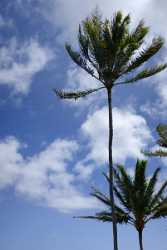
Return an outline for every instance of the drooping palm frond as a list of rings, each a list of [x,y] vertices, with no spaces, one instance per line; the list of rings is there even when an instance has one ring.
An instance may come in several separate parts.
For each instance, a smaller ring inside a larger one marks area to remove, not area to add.
[[[93,216],[81,216],[75,218],[89,219],[93,219],[104,222],[111,222],[113,221],[111,212],[107,211],[104,211],[100,212],[95,214],[97,215]],[[121,224],[124,223],[126,224],[130,222],[131,217],[127,214],[129,213],[125,213],[120,207],[116,207],[116,212],[115,212],[117,223]]]
[[[164,70],[167,66],[167,64],[162,64],[158,65],[148,69],[145,69],[137,74],[137,75],[128,79],[126,79],[121,83],[123,84],[127,84],[136,82],[140,80],[145,79],[154,75]],[[116,85],[118,84],[117,82]]]
[[[55,94],[62,99],[74,99],[76,100],[82,97],[85,97],[90,94],[94,92],[96,92],[104,88],[105,87],[101,87],[99,88],[86,90],[84,91],[67,91],[54,89]]]
[[[166,197],[162,199],[161,197],[161,201],[159,200],[154,208],[153,208],[151,213],[146,220],[146,223],[151,220],[154,219],[158,219],[163,217],[167,217],[167,199]]]
[[[73,50],[69,44],[66,44],[66,49],[68,52],[68,53],[74,62],[78,65],[88,73],[92,76],[94,76],[94,70],[89,66],[88,65],[86,59],[79,53]]]
[[[156,219],[163,218],[167,217],[167,202],[166,200],[165,204],[164,204],[158,208],[154,214],[153,213],[152,219]]]
[[[157,203],[159,207],[159,202],[164,200],[166,199],[163,199],[164,192],[166,191],[167,185],[167,181],[165,181],[161,186],[159,190],[156,192],[152,198],[150,206],[152,210],[155,210],[157,207]]]
[[[111,202],[109,198],[107,196],[97,189],[93,188],[93,192],[90,194],[94,197],[95,197],[106,205],[110,207],[111,207]]]

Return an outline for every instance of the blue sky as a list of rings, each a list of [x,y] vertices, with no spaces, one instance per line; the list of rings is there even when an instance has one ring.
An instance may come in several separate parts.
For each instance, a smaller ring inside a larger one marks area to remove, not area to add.
[[[105,191],[107,187],[101,173],[107,169],[107,113],[105,92],[98,94],[77,102],[62,102],[55,97],[52,90],[54,88],[81,89],[99,86],[99,83],[87,76],[87,74],[73,64],[64,49],[64,43],[68,41],[76,46],[78,24],[98,5],[105,17],[111,17],[114,11],[121,9],[126,14],[131,13],[133,27],[142,17],[151,28],[148,43],[155,35],[162,35],[167,39],[166,22],[166,15],[167,5],[164,0],[157,1],[153,0],[132,1],[112,0],[95,0],[89,1],[71,0],[67,1],[63,0],[7,0],[1,0],[0,5],[0,111],[1,119],[0,142],[0,223],[1,227],[0,242],[1,250],[44,250],[67,249],[88,250],[96,248],[96,250],[112,248],[112,237],[111,225],[90,221],[74,220],[73,215],[83,215],[92,214],[99,209],[99,204],[89,194],[93,184]],[[125,164],[132,175],[136,159],[142,157],[141,150],[153,145],[156,139],[155,127],[160,122],[166,122],[167,94],[166,71],[161,74],[132,86],[120,87],[114,90],[114,107],[113,111],[114,119],[114,162]],[[145,249],[160,249],[165,250],[167,224],[165,220],[151,222],[145,230],[144,239]],[[137,249],[138,245],[135,229],[123,225],[119,230],[120,250],[127,249]],[[148,177],[157,166],[162,166],[160,182],[167,178],[166,160],[153,159],[149,161]],[[167,49],[166,44],[164,48],[152,61],[167,62]]]

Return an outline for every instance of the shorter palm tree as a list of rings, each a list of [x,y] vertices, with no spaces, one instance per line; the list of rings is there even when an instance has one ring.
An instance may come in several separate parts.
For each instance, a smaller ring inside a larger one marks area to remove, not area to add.
[[[159,136],[158,140],[156,142],[157,144],[160,148],[156,150],[152,151],[146,151],[142,152],[147,156],[151,156],[150,157],[154,156],[167,157],[167,125],[165,124],[159,124],[156,128],[156,130]]]
[[[141,160],[137,160],[134,176],[133,178],[129,175],[127,170],[122,166],[120,164],[115,172],[115,184],[114,188],[115,194],[117,198],[118,204],[115,205],[117,223],[124,223],[129,224],[134,226],[138,232],[139,240],[140,250],[143,250],[143,245],[142,238],[143,230],[145,226],[150,220],[162,218],[167,216],[167,196],[165,196],[165,193],[167,185],[167,180],[162,184],[159,190],[156,189],[156,185],[158,181],[158,176],[160,171],[160,167],[156,169],[151,177],[152,178],[146,178],[146,173],[147,161]],[[108,207],[108,209],[104,211],[98,213],[94,216],[83,216],[79,218],[96,219],[105,222],[112,222],[112,215],[110,209],[111,205],[111,201],[108,196],[104,194],[100,191],[94,188],[93,191],[92,196],[94,196]],[[105,175],[108,181],[110,181],[109,177]]]

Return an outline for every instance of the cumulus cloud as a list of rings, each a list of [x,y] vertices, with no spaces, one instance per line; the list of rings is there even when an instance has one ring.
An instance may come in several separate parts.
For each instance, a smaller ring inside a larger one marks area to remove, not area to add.
[[[122,10],[125,14],[130,13],[133,19],[133,23],[136,24],[140,19],[144,19],[149,26],[151,26],[151,29],[154,34],[161,34],[167,38],[167,32],[165,26],[161,24],[166,20],[166,11],[167,5],[165,1],[163,0],[158,1],[154,0],[142,0],[138,1],[126,0],[128,1],[121,0],[117,0],[112,1],[108,0],[100,1],[102,0],[91,0],[93,1],[85,0],[86,1],[71,0],[67,1],[63,0],[47,0],[49,1],[39,0],[39,6],[37,10],[39,12],[51,23],[56,27],[60,28],[61,32],[57,38],[61,42],[66,40],[75,41],[74,36],[76,39],[76,33],[78,28],[78,24],[94,10],[97,5],[102,12],[105,17],[111,17],[116,10]],[[27,1],[31,6],[34,0],[20,1],[20,3],[25,4]],[[148,8],[149,10],[149,16],[148,13]],[[76,9],[78,11],[73,11]]]
[[[94,10],[97,5],[102,12],[105,17],[111,17],[114,12],[118,10],[123,10],[125,14],[130,12],[133,16],[135,20],[141,19],[143,17],[147,17],[145,10],[151,5],[153,0],[147,0],[135,1],[127,0],[126,2],[122,0],[115,1],[105,0],[104,1],[98,0],[93,0],[91,1],[87,0],[83,1],[73,0],[66,1],[62,0],[50,0],[46,2],[44,1],[40,1],[40,10],[44,17],[57,27],[61,29],[61,33],[58,37],[58,41],[73,40],[75,35],[78,28],[78,24]],[[152,15],[152,20],[154,17]],[[143,16],[144,14],[145,12],[145,16]]]
[[[138,115],[134,112],[123,109],[115,108],[113,110],[114,132],[113,147],[113,151],[114,161],[118,163],[119,162],[123,163],[128,158],[132,158],[143,157],[140,150],[143,150],[149,141],[152,139],[150,131],[147,125],[146,121],[142,116]],[[107,147],[108,141],[108,112],[106,107],[104,107],[96,111],[91,115],[88,116],[87,119],[83,124],[81,129],[85,136],[88,140],[90,152],[87,156],[88,160],[93,159],[98,165],[103,164],[107,162],[108,151]]]
[[[19,194],[26,198],[36,201],[41,204],[63,211],[69,211],[77,209],[82,209],[97,208],[97,203],[90,197],[81,192],[79,187],[82,186],[82,183],[90,179],[97,166],[102,166],[108,162],[108,114],[107,107],[103,107],[90,115],[90,113],[87,118],[83,123],[80,130],[80,135],[82,138],[83,145],[78,141],[56,139],[44,149],[30,157],[25,157],[21,152],[24,146],[14,137],[9,137],[0,141],[0,189],[4,189],[10,186]],[[142,116],[138,115],[133,111],[123,109],[113,108],[114,124],[114,134],[113,153],[115,162],[124,163],[129,158],[133,158],[142,157],[141,151],[152,138],[149,129],[145,120]],[[82,151],[84,146],[83,156],[76,159],[78,150]]]
[[[95,169],[95,165],[93,163],[91,164],[85,164],[84,160],[79,162],[75,165],[74,171],[78,174],[77,177],[80,180],[84,180],[82,181],[86,180],[86,181],[90,178],[92,174]]]
[[[77,185],[74,185],[75,181],[75,176],[68,168],[68,166],[72,160],[74,155],[78,148],[78,144],[74,141],[57,139],[49,145],[42,151],[28,158],[23,157],[20,151],[23,146],[15,137],[10,137],[0,141],[0,190],[10,186],[14,187],[15,191],[19,194],[29,199],[37,201],[42,204],[62,211],[70,211],[75,209],[92,208],[96,206],[96,202],[91,198],[84,195],[77,189]]]
[[[1,140],[0,145],[0,188],[2,189],[8,186],[12,186],[17,180],[17,179],[20,174],[21,166],[22,161],[23,163],[23,159],[21,155],[18,151],[20,147],[20,143],[12,137],[9,137],[4,140]]]
[[[50,49],[41,46],[38,41],[33,39],[23,44],[19,44],[15,38],[12,38],[7,45],[2,46],[0,49],[0,85],[6,85],[12,88],[15,93],[27,94],[29,90],[33,78],[35,74],[42,70],[46,65],[52,58],[52,54]]]

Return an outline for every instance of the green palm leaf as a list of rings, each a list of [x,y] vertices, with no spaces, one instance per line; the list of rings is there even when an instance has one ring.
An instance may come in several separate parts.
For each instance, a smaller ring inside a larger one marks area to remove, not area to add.
[[[128,73],[142,65],[142,64],[148,60],[156,54],[162,47],[164,43],[164,39],[161,37],[159,37],[155,39],[154,38],[151,45],[147,48],[142,50],[139,54],[134,60],[130,61],[130,62],[125,72],[126,73]]]
[[[160,168],[157,168],[152,176],[149,181],[147,185],[147,187],[144,195],[144,199],[149,209],[153,207],[151,206],[154,204],[151,204],[152,200],[153,192],[154,194],[156,184],[158,179],[159,171],[160,173]]]
[[[167,66],[167,64],[161,64],[159,65],[158,65],[148,69],[145,69],[139,73],[134,77],[129,78],[122,82],[124,84],[133,83],[140,80],[150,77],[164,70]]]
[[[90,94],[94,92],[96,92],[104,88],[105,87],[101,87],[99,88],[86,90],[84,91],[67,91],[54,89],[55,94],[62,99],[74,99],[76,100],[82,97],[85,97]]]

